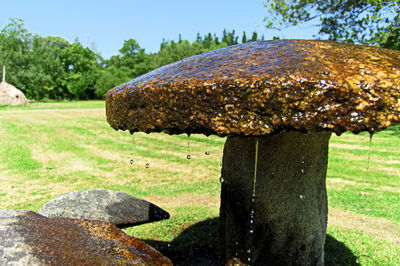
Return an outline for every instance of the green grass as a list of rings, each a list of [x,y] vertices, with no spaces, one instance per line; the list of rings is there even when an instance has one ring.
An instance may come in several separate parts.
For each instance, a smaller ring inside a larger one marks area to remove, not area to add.
[[[192,136],[136,133],[132,136],[128,132],[116,131],[109,127],[106,121],[103,101],[84,101],[80,102],[59,102],[33,103],[25,107],[0,107],[0,208],[22,208],[36,211],[49,200],[69,191],[100,188],[122,191],[150,201],[169,211],[172,217],[168,220],[129,228],[127,232],[145,240],[175,261],[182,261],[186,258],[209,255],[216,256],[218,252],[218,220],[220,188],[219,179],[221,169],[220,165],[225,138],[197,135]],[[395,126],[373,136],[371,149],[368,134],[332,136],[330,143],[327,185],[330,213],[326,246],[326,265],[332,265],[367,265],[400,265],[400,240],[396,234],[400,233],[400,126]],[[211,155],[204,154],[207,149]],[[186,158],[190,152],[191,160]],[[145,168],[147,162],[151,167]]]
[[[70,109],[81,108],[85,109],[96,108],[104,108],[105,106],[105,102],[101,100],[92,101],[66,101],[68,100],[61,101],[47,100],[49,101],[35,102],[30,102],[29,105],[23,106],[4,106],[0,105],[0,111],[3,110],[33,110],[56,109]]]

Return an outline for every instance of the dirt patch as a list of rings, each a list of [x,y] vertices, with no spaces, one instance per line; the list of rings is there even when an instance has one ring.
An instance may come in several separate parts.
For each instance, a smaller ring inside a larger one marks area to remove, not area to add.
[[[368,146],[362,146],[354,144],[333,143],[332,142],[331,144],[330,142],[329,147],[342,149],[355,150],[363,150],[367,151],[370,150],[371,154],[372,155],[374,151],[383,152],[393,152],[393,149],[384,148],[375,146],[372,145],[371,148]]]
[[[360,182],[362,180],[358,179],[358,181],[346,180],[339,178],[328,178],[327,181],[327,185],[330,186],[334,187],[335,190],[339,190],[344,188],[345,186],[349,186],[358,187],[361,189],[369,188],[378,191],[387,191],[396,193],[400,193],[400,187],[383,186],[379,186],[373,185],[368,183]]]
[[[400,244],[400,226],[388,220],[381,218],[372,217],[356,213],[335,208],[329,208],[328,225],[334,226],[338,226],[349,230],[353,230],[356,228],[363,232],[372,236],[378,239],[381,239],[392,243],[396,243]]]
[[[367,146],[363,146],[352,144],[336,143],[330,143],[329,146],[330,147],[338,148],[343,149],[347,149],[352,150],[356,149],[363,150],[369,150],[369,147]]]
[[[387,167],[380,165],[381,166],[376,166],[370,167],[376,170],[382,171],[387,173],[391,175],[398,176],[400,176],[400,169],[396,168]]]

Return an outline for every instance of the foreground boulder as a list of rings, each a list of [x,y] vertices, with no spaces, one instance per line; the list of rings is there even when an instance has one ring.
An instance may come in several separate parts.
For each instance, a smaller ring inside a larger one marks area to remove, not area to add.
[[[31,211],[23,210],[0,210],[0,265],[172,265],[169,259],[142,241],[126,234],[111,224],[103,222],[64,218],[48,218]]]
[[[84,219],[108,222],[121,228],[167,219],[170,217],[169,213],[155,205],[147,201],[139,199],[125,193],[116,191],[100,189],[94,189],[92,190],[76,191],[64,194],[46,203],[38,212],[38,213],[47,217],[61,217],[77,219]]]

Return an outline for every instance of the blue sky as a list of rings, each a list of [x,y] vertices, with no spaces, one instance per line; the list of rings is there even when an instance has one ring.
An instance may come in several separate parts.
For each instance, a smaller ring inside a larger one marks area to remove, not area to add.
[[[266,13],[262,0],[141,0],[96,0],[63,0],[15,0],[9,1],[1,0],[0,30],[9,22],[9,18],[21,18],[25,20],[25,26],[30,32],[45,36],[61,36],[71,42],[76,38],[84,45],[95,49],[105,58],[116,55],[125,40],[132,38],[138,41],[141,47],[145,48],[147,52],[157,52],[162,39],[171,40],[177,40],[180,33],[185,40],[194,41],[198,32],[203,36],[209,32],[221,35],[224,28],[228,30],[234,30],[241,35],[244,30],[248,36],[254,31],[264,35],[266,39],[271,39],[274,35],[283,38],[299,38],[310,39],[317,33],[318,29],[311,26],[292,27],[281,31],[266,30],[264,20]]]

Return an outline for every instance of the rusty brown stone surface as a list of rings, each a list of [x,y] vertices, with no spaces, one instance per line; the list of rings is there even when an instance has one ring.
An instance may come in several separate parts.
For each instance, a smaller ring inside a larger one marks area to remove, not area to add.
[[[129,236],[116,227],[106,222],[102,222],[64,218],[47,218],[36,213],[28,211],[19,215],[14,223],[9,226],[9,230],[13,230],[23,237],[24,241],[24,245],[28,245],[32,249],[31,252],[35,259],[44,265],[172,265],[171,261],[160,253],[139,239]]]
[[[299,40],[273,40],[235,45],[188,58],[157,69],[112,89],[107,93],[106,102],[107,121],[115,129],[128,130],[132,133],[138,131],[149,132],[165,132],[170,134],[191,133],[215,134],[222,136],[245,135],[261,136],[285,130],[310,131],[330,130],[338,134],[348,131],[356,133],[363,131],[376,132],[400,121],[400,51],[323,41]]]

